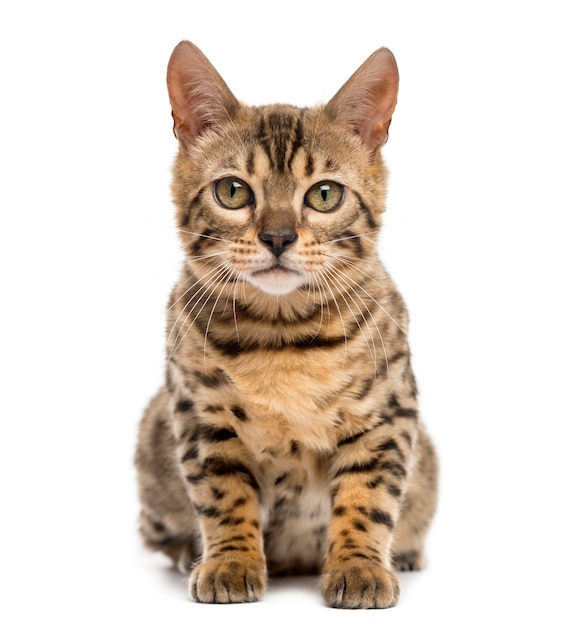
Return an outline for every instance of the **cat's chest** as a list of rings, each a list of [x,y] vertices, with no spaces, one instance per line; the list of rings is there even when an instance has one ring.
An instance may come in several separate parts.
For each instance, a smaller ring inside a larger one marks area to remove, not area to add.
[[[297,441],[311,449],[330,450],[336,445],[336,426],[344,392],[349,388],[352,378],[347,367],[337,367],[332,360],[324,358],[320,351],[304,352],[297,350],[267,352],[251,358],[242,358],[232,364],[227,364],[226,369],[250,415],[250,419],[245,424],[247,435],[263,447],[283,448]]]

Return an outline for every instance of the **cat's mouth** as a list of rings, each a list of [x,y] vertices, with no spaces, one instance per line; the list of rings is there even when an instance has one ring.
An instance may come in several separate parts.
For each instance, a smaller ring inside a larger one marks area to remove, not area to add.
[[[277,262],[270,267],[252,272],[249,276],[249,282],[263,291],[272,295],[284,295],[291,292],[305,282],[304,274],[298,270],[292,269]]]
[[[276,264],[269,268],[268,268],[254,272],[253,273],[254,276],[262,275],[283,276],[289,274],[295,274],[299,275],[298,271],[290,269],[279,264]]]

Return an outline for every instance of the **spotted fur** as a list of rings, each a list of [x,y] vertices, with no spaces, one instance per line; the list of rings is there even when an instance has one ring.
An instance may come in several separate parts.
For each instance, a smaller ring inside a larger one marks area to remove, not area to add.
[[[389,50],[380,49],[369,58],[326,106],[303,109],[285,105],[249,107],[239,103],[200,50],[184,41],[174,51],[168,69],[168,84],[179,151],[174,170],[173,192],[185,262],[169,303],[166,382],[149,406],[142,421],[136,460],[142,506],[141,532],[148,547],[168,553],[182,572],[190,572],[189,591],[197,602],[242,602],[258,600],[266,590],[267,574],[320,573],[324,599],[332,607],[375,608],[394,606],[400,594],[395,569],[419,569],[423,564],[423,542],[436,505],[436,462],[433,447],[419,419],[416,383],[411,369],[405,304],[377,257],[376,246],[386,192],[386,171],[381,155],[397,96],[397,67]],[[216,185],[226,179],[238,181],[229,193],[248,193],[246,204],[235,209],[224,207]],[[308,205],[309,190],[325,201],[328,186],[320,187],[321,181],[331,181],[341,198],[329,211]]]

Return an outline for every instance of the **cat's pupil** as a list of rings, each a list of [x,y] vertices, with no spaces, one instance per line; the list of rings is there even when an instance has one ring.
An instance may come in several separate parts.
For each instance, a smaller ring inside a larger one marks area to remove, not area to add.
[[[242,187],[240,184],[234,181],[233,183],[232,181],[230,192],[231,197],[235,197],[234,196],[237,192],[238,189]]]
[[[322,199],[325,203],[327,201],[330,190],[330,187],[327,185],[323,185],[320,187],[320,191]]]

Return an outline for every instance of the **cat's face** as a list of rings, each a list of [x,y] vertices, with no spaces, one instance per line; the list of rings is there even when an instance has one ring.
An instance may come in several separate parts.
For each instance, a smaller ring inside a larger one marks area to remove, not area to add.
[[[342,136],[337,128],[322,128],[321,111],[302,111],[291,107],[276,106],[252,110],[243,123],[224,128],[220,135],[208,135],[192,153],[191,166],[179,167],[179,176],[186,183],[176,187],[176,194],[182,206],[180,230],[188,258],[201,278],[217,276],[223,280],[244,281],[271,295],[285,295],[299,288],[325,291],[330,284],[347,279],[342,275],[355,258],[370,254],[378,227],[383,195],[383,175],[363,180],[371,164],[355,140]],[[363,196],[371,197],[371,208],[364,203]],[[268,126],[269,140],[261,140]]]
[[[388,123],[372,123],[357,132],[337,101],[339,94],[325,107],[302,109],[289,106],[248,107],[238,104],[210,65],[191,48],[189,59],[176,60],[180,67],[169,72],[170,89],[177,134],[182,142],[175,169],[173,189],[178,211],[179,228],[188,261],[203,285],[242,284],[253,286],[269,296],[281,296],[300,290],[309,294],[347,291],[369,268],[358,262],[372,258],[384,200],[386,174],[378,150],[386,135]],[[206,69],[217,84],[222,105],[213,102],[206,111],[193,99],[187,97],[187,86],[176,93],[175,73],[186,69],[188,61],[198,64],[198,77]]]

